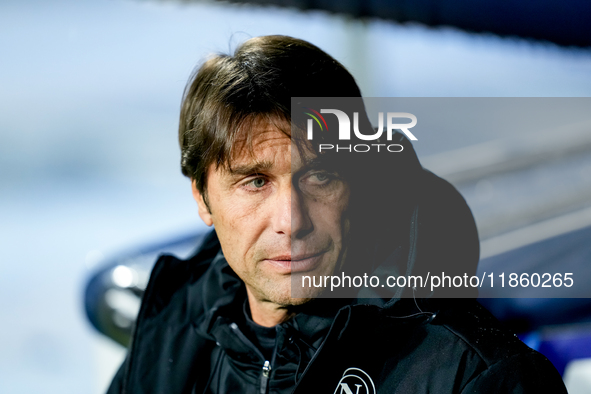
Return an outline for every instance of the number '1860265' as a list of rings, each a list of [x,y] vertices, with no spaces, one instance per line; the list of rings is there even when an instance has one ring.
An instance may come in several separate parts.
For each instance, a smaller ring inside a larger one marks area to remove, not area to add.
[[[520,274],[512,273],[508,275],[507,285],[511,287],[563,287],[572,287],[574,283],[572,276],[572,273],[557,273],[553,274],[547,273],[540,274],[536,273],[531,274],[525,273]],[[498,275],[501,280],[501,286],[505,288],[505,272]],[[491,287],[493,287],[493,275],[492,273],[487,276],[491,278]]]

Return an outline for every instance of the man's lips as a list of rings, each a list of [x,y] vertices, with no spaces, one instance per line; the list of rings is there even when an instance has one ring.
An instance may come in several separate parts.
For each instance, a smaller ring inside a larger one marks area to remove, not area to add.
[[[284,273],[303,272],[312,270],[319,264],[325,251],[295,255],[287,254],[274,256],[265,260]]]

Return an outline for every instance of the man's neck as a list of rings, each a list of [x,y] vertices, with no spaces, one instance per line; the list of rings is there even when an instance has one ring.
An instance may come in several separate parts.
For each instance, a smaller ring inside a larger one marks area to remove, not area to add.
[[[247,289],[248,301],[250,309],[252,320],[260,326],[268,327],[272,327],[288,320],[296,314],[287,308],[273,303],[259,300]]]

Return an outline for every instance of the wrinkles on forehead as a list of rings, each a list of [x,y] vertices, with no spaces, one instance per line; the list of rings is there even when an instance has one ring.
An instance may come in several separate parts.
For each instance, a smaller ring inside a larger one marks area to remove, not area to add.
[[[259,162],[258,157],[263,150],[278,144],[283,144],[291,138],[290,125],[287,121],[271,116],[262,115],[256,118],[252,118],[246,121],[241,124],[233,139],[229,154],[223,162],[218,162],[217,167],[222,166],[225,171],[238,174],[246,172],[247,167],[256,163],[256,167],[262,169],[267,169],[273,163],[269,162]]]

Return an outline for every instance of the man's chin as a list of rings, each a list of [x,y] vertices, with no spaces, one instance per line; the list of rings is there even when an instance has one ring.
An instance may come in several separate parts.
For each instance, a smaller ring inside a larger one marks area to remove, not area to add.
[[[319,297],[324,289],[318,288],[299,288],[295,289],[292,287],[287,293],[275,300],[275,303],[284,307],[297,306],[303,305]]]

